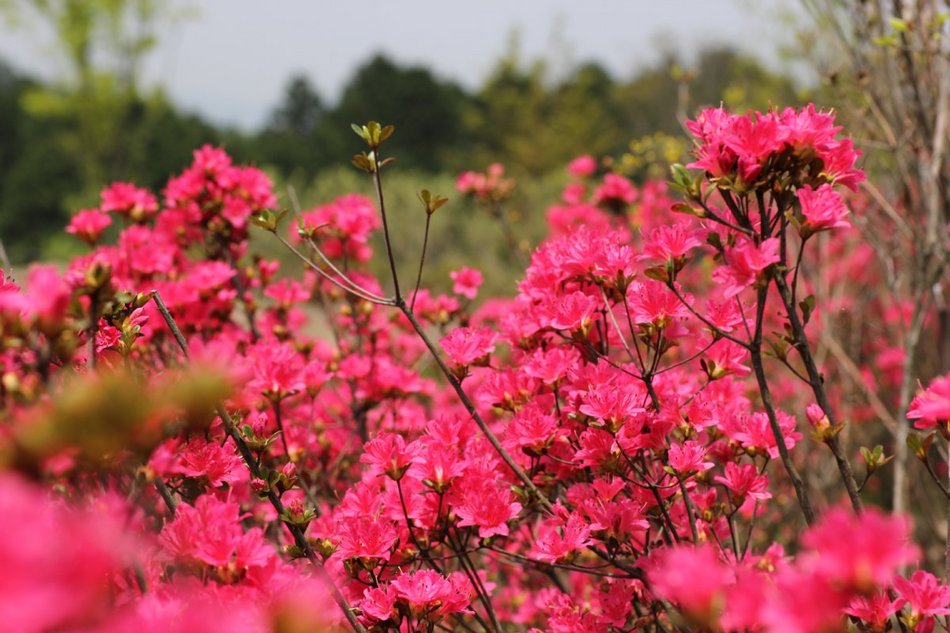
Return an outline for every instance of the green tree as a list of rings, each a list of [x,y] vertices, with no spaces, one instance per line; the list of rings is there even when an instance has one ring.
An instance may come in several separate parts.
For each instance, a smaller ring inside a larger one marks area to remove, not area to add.
[[[462,113],[467,99],[465,93],[456,84],[438,79],[426,68],[414,66],[400,66],[380,53],[359,68],[344,90],[340,101],[315,132],[315,142],[321,142],[336,160],[353,153],[357,147],[349,127],[351,123],[376,120],[395,125],[400,133],[394,137],[390,150],[406,166],[435,172],[443,168],[446,155],[458,149],[463,134]]]
[[[318,128],[328,114],[322,98],[306,77],[298,75],[291,78],[287,86],[282,100],[271,113],[268,125],[253,140],[258,160],[277,169],[287,177],[299,176],[306,180],[312,179],[319,169],[331,162],[332,158],[318,138]],[[338,161],[346,156],[336,156]]]

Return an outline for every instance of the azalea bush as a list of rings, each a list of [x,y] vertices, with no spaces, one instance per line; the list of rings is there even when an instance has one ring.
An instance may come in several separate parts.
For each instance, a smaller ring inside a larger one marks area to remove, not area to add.
[[[366,148],[352,162],[375,184],[375,200],[351,193],[309,210],[280,211],[270,182],[257,168],[236,166],[222,149],[202,147],[159,196],[124,182],[105,188],[98,208],[77,212],[67,231],[91,246],[64,271],[40,264],[0,287],[3,423],[0,438],[0,623],[14,632],[157,631],[725,631],[928,631],[948,625],[950,590],[913,537],[911,519],[888,514],[865,499],[891,457],[883,445],[858,447],[882,422],[851,401],[840,366],[825,367],[821,331],[844,325],[841,306],[861,306],[886,325],[896,320],[868,289],[875,281],[861,234],[851,227],[860,208],[858,153],[829,113],[810,108],[740,115],[712,108],[686,124],[695,139],[693,163],[674,167],[671,181],[634,184],[589,155],[570,163],[571,182],[547,212],[549,236],[533,253],[512,298],[478,297],[484,278],[475,262],[450,274],[451,294],[426,290],[425,250],[431,223],[453,221],[445,196],[422,190],[417,214],[424,244],[417,269],[397,269],[382,176],[398,178],[385,152],[391,126],[353,126]],[[912,435],[912,446],[944,494],[937,449],[950,434],[950,376],[921,391],[908,414],[928,435]],[[471,196],[497,219],[516,184],[498,165],[460,175],[457,195]],[[255,254],[248,243],[252,230],[280,244],[300,264],[291,268]],[[894,341],[868,334],[859,341],[873,359],[893,352]],[[376,257],[388,262],[389,275],[375,279],[366,265]],[[902,377],[884,369],[874,377],[884,390]]]

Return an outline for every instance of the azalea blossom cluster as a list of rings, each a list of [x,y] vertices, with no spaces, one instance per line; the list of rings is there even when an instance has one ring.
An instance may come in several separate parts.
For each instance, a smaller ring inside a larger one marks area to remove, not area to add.
[[[865,507],[840,438],[841,413],[820,379],[805,329],[817,309],[801,296],[809,282],[799,271],[816,234],[847,229],[849,215],[840,191],[860,181],[856,152],[828,114],[810,108],[748,115],[708,109],[687,125],[696,138],[695,163],[675,171],[672,186],[598,173],[591,157],[574,163],[562,199],[547,212],[551,235],[534,252],[514,297],[476,301],[483,275],[472,267],[452,272],[452,293],[400,292],[398,278],[378,279],[359,266],[374,257],[370,236],[386,225],[383,204],[353,193],[301,214],[285,240],[269,182],[258,169],[234,166],[222,150],[205,146],[158,197],[127,184],[106,189],[99,209],[80,212],[66,230],[94,246],[65,270],[34,266],[22,285],[7,275],[0,286],[0,394],[5,415],[0,438],[0,526],[7,537],[0,549],[0,620],[20,631],[280,631],[340,629],[363,631],[506,630],[569,631],[685,630],[826,631],[847,629],[930,631],[950,613],[950,587],[924,569],[907,520]],[[801,447],[838,465],[842,495],[818,503],[797,471]],[[259,223],[305,262],[303,274],[250,252],[248,230]],[[917,399],[911,415],[930,427],[950,420],[946,385],[939,381]],[[462,190],[500,202],[512,191],[500,168],[461,176]],[[372,124],[361,128],[375,159],[385,136]],[[112,223],[121,226],[114,244],[95,246]]]

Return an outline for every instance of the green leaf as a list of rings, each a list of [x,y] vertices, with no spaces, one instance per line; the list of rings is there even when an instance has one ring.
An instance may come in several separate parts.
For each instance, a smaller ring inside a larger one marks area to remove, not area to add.
[[[897,17],[889,17],[889,23],[892,29],[897,32],[904,33],[909,31],[910,27],[908,23],[904,20]]]
[[[702,209],[696,208],[685,203],[677,203],[671,206],[671,210],[678,213],[682,213],[692,215],[701,218],[705,217],[705,211]]]
[[[924,441],[919,434],[913,433],[908,435],[906,441],[908,446],[918,459],[923,461],[927,459],[927,453],[933,438],[932,435]]]
[[[807,325],[814,310],[816,303],[814,295],[809,295],[798,303],[802,313],[803,325]]]
[[[281,220],[287,215],[288,210],[284,210],[278,213],[268,209],[264,209],[251,217],[251,222],[256,225],[270,232],[275,233]]]

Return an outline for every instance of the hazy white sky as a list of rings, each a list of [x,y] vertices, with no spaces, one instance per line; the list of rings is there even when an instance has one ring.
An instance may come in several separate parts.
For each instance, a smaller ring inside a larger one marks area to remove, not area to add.
[[[617,77],[629,77],[636,69],[657,59],[663,50],[678,50],[688,56],[705,44],[726,42],[759,54],[772,66],[777,65],[777,47],[786,34],[779,11],[798,8],[792,0],[411,0],[193,0],[197,16],[164,29],[145,70],[145,85],[162,84],[177,104],[217,121],[249,128],[262,123],[280,96],[287,79],[296,72],[307,75],[324,98],[333,101],[356,66],[381,50],[400,62],[426,64],[440,75],[474,88],[484,79],[517,31],[523,58],[548,57],[555,71],[589,59],[601,62]],[[0,56],[18,68],[54,78],[59,67],[51,50],[49,34],[37,25],[15,31],[0,21]]]

